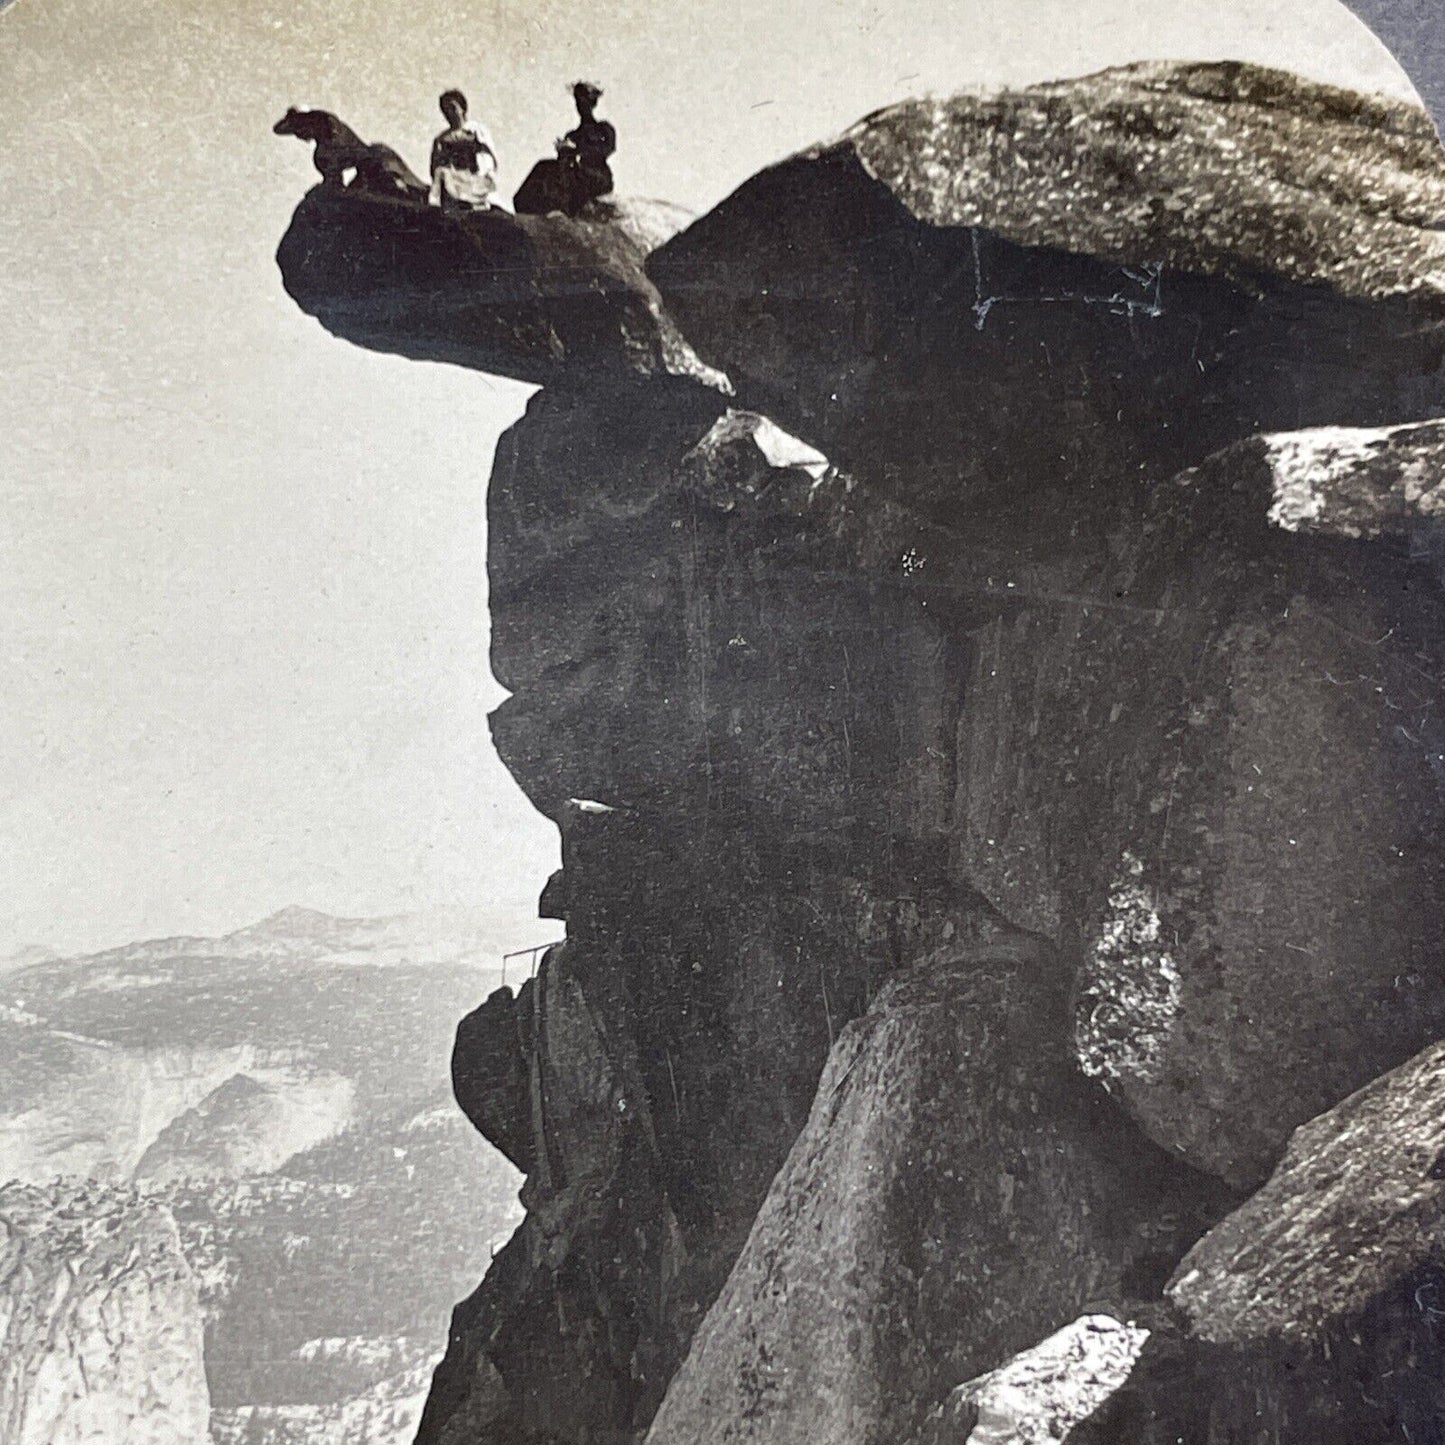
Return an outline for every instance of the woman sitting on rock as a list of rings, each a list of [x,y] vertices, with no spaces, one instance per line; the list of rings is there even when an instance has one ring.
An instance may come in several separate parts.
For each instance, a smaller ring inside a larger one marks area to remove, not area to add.
[[[514,209],[521,214],[539,214],[558,212],[571,216],[580,215],[588,205],[612,192],[614,181],[608,162],[616,149],[616,130],[609,122],[597,120],[594,109],[603,92],[590,82],[578,82],[572,89],[580,123],[556,142],[556,159],[538,162],[514,196]]]
[[[440,108],[449,126],[434,140],[431,157],[431,201],[445,210],[469,210],[489,207],[496,187],[497,158],[491,136],[479,122],[468,119],[467,100],[461,91],[452,89],[440,96]]]
[[[558,142],[558,156],[573,169],[572,200],[574,214],[592,201],[613,191],[614,182],[608,162],[616,150],[616,130],[610,123],[596,119],[595,107],[602,94],[600,88],[588,82],[578,82],[573,88],[573,96],[579,117],[579,124]]]

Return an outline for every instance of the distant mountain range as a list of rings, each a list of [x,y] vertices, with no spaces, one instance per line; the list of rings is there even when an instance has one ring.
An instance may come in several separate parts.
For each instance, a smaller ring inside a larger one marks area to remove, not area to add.
[[[187,1151],[196,1159],[209,1122],[229,1135],[223,1151],[235,1149],[236,1080],[249,1080],[254,1127],[267,1135],[258,1157],[275,1158],[277,1131],[292,1129],[299,1144],[316,1142],[354,1120],[414,1099],[418,1109],[447,1094],[450,1039],[457,1019],[501,980],[501,940],[471,918],[351,920],[290,907],[253,926],[216,938],[171,938],[141,942],[78,958],[49,958],[12,968],[0,977],[0,1178],[42,1182],[58,1175],[131,1178],[160,1137],[186,1114]]]
[[[515,938],[475,914],[352,920],[291,907],[224,937],[154,939],[71,959],[34,949],[0,967],[0,1182],[87,1178],[169,1208],[200,1286],[214,1436],[268,1445],[325,1437],[338,1419],[376,1421],[377,1434],[355,1436],[370,1445],[400,1445],[416,1393],[445,1337],[447,1314],[520,1219],[517,1172],[470,1128],[450,1097],[449,1054],[456,1022],[500,983],[502,949],[543,941],[556,926],[538,922],[535,937]]]
[[[68,955],[44,943],[33,943],[0,958],[0,973],[65,958],[75,962],[196,954],[237,958],[288,957],[300,961],[385,965],[398,962],[467,962],[495,966],[503,952],[538,940],[516,938],[516,917],[479,908],[458,907],[372,918],[347,918],[292,904],[255,923],[217,937],[182,935],[151,939],[79,955]],[[545,931],[548,925],[538,922],[533,929]]]

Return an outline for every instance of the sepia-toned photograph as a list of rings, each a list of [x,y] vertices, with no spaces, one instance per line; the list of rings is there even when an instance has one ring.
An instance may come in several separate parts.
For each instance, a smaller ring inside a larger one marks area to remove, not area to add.
[[[0,1445],[1445,1445],[1445,144],[1445,3],[1433,0],[628,0],[612,7],[521,0],[0,0],[0,820]]]

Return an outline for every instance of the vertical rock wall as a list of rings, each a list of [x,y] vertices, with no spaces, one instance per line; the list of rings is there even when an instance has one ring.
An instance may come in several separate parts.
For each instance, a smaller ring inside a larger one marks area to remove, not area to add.
[[[0,1189],[0,1437],[9,1445],[199,1445],[208,1440],[209,1399],[202,1358],[203,1324],[196,1283],[182,1255],[173,1220],[163,1208],[142,1202],[137,1195],[94,1184],[43,1188],[13,1184]]]

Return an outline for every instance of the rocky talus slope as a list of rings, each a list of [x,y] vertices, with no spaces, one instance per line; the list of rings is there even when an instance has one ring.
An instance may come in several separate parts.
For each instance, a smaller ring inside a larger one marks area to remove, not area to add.
[[[562,829],[564,865],[541,902],[568,930],[531,983],[495,994],[458,1029],[453,1082],[466,1115],[526,1173],[526,1220],[457,1314],[417,1438],[424,1444],[889,1445],[1067,1440],[1322,1445],[1439,1437],[1440,1166],[1433,1047],[1445,1034],[1445,617],[1437,495],[1445,457],[1445,157],[1423,112],[1240,65],[1147,65],[1024,90],[899,106],[762,174],[644,259],[647,282],[700,367],[644,365],[608,331],[609,365],[557,365],[497,454],[488,504],[494,672],[512,695],[492,717],[497,747],[524,790]],[[386,348],[430,355],[437,313],[381,279],[372,298]],[[496,327],[524,317],[490,292]]]
[[[208,1439],[209,1398],[202,1356],[203,1323],[196,1280],[182,1253],[174,1220],[164,1208],[106,1186],[30,1186],[15,1184],[0,1187],[0,1439],[12,1445],[203,1445]]]

